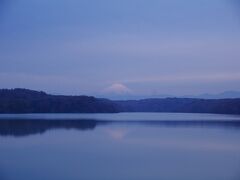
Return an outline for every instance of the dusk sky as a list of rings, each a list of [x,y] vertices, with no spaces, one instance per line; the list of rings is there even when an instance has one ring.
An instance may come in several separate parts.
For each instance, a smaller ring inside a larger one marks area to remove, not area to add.
[[[0,88],[26,88],[45,91],[56,94],[77,94],[96,95],[112,93],[126,93],[140,95],[170,94],[179,95],[209,93],[218,93],[228,90],[240,91],[240,2],[236,0],[201,0],[197,1],[189,0],[64,0],[0,0]]]

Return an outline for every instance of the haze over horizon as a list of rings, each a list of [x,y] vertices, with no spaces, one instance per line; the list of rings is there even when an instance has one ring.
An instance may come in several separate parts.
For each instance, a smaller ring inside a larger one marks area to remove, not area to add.
[[[39,1],[29,0],[22,1],[0,0],[0,88],[23,88],[41,90],[55,94],[64,94],[77,95],[82,94],[98,96],[103,95],[109,98],[112,94],[123,95],[145,95],[149,96],[163,94],[171,94],[177,96],[201,94],[205,93],[216,94],[229,90],[240,91],[240,15],[239,11],[240,3],[236,0],[205,0],[197,1],[185,0],[181,1],[175,0],[170,1],[164,0],[131,0],[113,1],[105,0],[100,1],[94,0],[71,0],[67,1],[61,0],[54,0],[50,1],[44,0]]]

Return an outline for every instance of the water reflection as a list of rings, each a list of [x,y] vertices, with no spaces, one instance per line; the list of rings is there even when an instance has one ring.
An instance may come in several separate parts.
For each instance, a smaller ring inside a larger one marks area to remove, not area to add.
[[[68,179],[73,180],[77,180],[81,179],[88,180],[96,179],[105,180],[120,180],[124,179],[137,180],[156,180],[160,179],[177,180],[211,180],[215,179],[220,180],[239,180],[240,144],[239,145],[240,133],[240,121],[221,118],[212,120],[211,118],[199,120],[182,117],[176,120],[167,118],[154,121],[149,118],[129,121],[125,120],[101,120],[96,118],[88,119],[82,118],[76,119],[62,118],[61,120],[56,118],[40,118],[36,119],[16,118],[8,119],[3,117],[0,121],[0,180],[22,180],[29,179],[40,180],[44,179],[49,180],[55,179],[62,180]]]
[[[124,125],[131,126],[138,125],[158,127],[189,127],[216,128],[214,127],[221,128],[240,129],[240,121],[222,120],[217,121],[207,120],[200,121],[198,120],[180,120],[152,121],[115,121],[91,120],[87,119],[87,120],[82,119],[76,120],[68,120],[70,119],[62,120],[56,120],[50,119],[52,120],[43,119],[45,120],[37,119],[39,120],[33,119],[19,119],[15,120],[0,120],[0,136],[12,136],[19,137],[37,134],[42,134],[49,130],[56,129],[73,129],[82,131],[95,129],[97,126],[116,125]],[[119,138],[123,134],[116,133],[112,135]]]
[[[29,120],[0,120],[0,135],[3,136],[14,136],[18,137],[44,133],[48,130],[55,129],[68,129],[87,130],[94,129],[96,126],[96,121],[92,120],[82,120],[78,121],[72,120],[31,120],[27,119]]]

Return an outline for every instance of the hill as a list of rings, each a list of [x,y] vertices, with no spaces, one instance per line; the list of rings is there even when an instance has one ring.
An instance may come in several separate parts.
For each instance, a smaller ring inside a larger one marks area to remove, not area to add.
[[[121,101],[117,101],[119,111],[124,112],[165,112],[186,113],[205,113],[228,114],[240,114],[240,99],[205,99],[183,98],[164,98],[162,99],[149,99],[139,100]]]
[[[184,98],[168,98],[150,99],[136,100],[116,101],[105,99],[97,98],[89,96],[74,96],[52,95],[46,93],[41,91],[36,91],[25,89],[2,89],[0,92],[0,113],[106,113],[129,112],[166,112],[199,113],[207,113],[230,114],[240,114],[240,98],[232,99],[206,99]]]
[[[117,110],[113,103],[109,100],[103,99],[98,99],[93,97],[85,96],[73,96],[51,95],[47,94],[44,92],[40,92],[31,90],[23,89],[2,89],[0,92],[0,113],[110,113],[117,112]]]

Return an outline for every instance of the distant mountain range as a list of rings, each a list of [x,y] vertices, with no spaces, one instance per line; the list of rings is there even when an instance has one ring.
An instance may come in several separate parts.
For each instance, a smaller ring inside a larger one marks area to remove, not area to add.
[[[86,96],[73,96],[55,95],[51,95],[41,91],[36,91],[25,89],[2,89],[0,92],[0,113],[107,113],[130,112],[166,112],[199,113],[208,113],[231,114],[240,114],[240,98],[232,98],[231,93],[225,93],[224,95],[231,98],[223,99],[212,98],[207,99],[191,98],[173,98],[175,97],[167,98],[154,98],[139,100],[111,100]]]
[[[117,94],[111,93],[113,94],[107,94],[99,95],[99,97],[112,99],[115,100],[139,100],[144,99],[161,98],[189,98],[206,99],[223,99],[236,98],[240,98],[240,92],[238,91],[226,91],[221,93],[215,94],[210,94],[208,93],[196,95],[189,95],[179,96],[168,94],[150,95],[141,95],[123,94]]]
[[[183,97],[195,98],[210,99],[220,99],[235,98],[240,98],[240,92],[238,91],[227,91],[217,94],[207,94],[209,93],[203,94],[192,96],[185,96]]]

